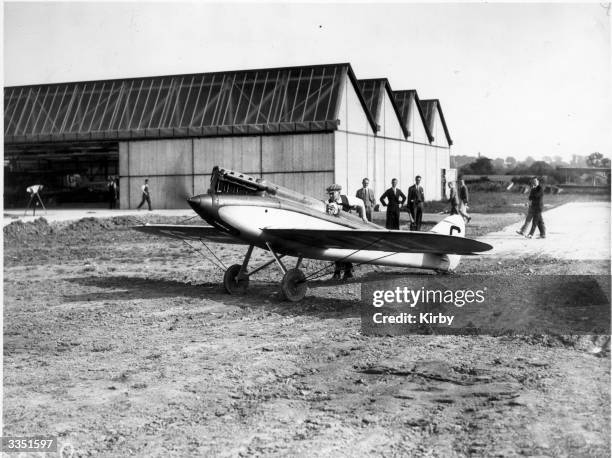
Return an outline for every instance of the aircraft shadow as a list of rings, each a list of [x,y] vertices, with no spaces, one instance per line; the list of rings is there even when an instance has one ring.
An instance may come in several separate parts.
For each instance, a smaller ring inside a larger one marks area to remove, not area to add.
[[[86,302],[117,302],[133,300],[173,298],[206,299],[241,308],[258,308],[288,316],[316,316],[320,318],[347,318],[360,316],[360,302],[355,299],[344,299],[336,297],[322,297],[314,290],[309,290],[305,298],[296,304],[281,299],[279,284],[275,282],[253,281],[249,286],[247,293],[242,295],[228,295],[221,284],[208,282],[195,284],[184,282],[154,278],[143,278],[127,276],[91,276],[89,277],[74,277],[65,280],[86,287],[92,287],[100,290],[86,293],[62,295],[65,303]]]

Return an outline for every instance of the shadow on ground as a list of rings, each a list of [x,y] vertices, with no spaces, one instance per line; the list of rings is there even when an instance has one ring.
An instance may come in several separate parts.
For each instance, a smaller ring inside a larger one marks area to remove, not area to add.
[[[143,278],[127,276],[89,276],[68,278],[66,281],[87,287],[93,287],[108,290],[62,296],[64,302],[71,303],[93,301],[119,301],[180,298],[209,300],[219,302],[242,309],[260,309],[284,315],[316,316],[320,318],[340,318],[359,317],[359,299],[339,299],[335,297],[327,297],[317,294],[317,290],[309,290],[305,298],[297,304],[282,300],[279,293],[279,288],[276,282],[258,282],[249,286],[248,292],[243,295],[230,295],[225,292],[222,286],[216,283],[195,284],[164,279]],[[340,285],[328,284],[334,288],[358,288],[355,282]]]

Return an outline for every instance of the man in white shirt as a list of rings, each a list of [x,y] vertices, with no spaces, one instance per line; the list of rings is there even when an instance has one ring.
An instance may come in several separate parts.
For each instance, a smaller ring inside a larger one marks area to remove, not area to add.
[[[141,210],[140,209],[145,202],[148,204],[148,208],[150,212],[152,209],[150,197],[149,185],[148,184],[148,179],[145,179],[144,184],[141,188],[142,190],[142,199],[140,203],[137,208],[137,210]]]
[[[376,203],[376,201],[373,190],[369,188],[369,178],[364,178],[362,182],[362,188],[358,189],[356,193],[356,197],[362,199],[364,203],[365,207],[365,211],[367,220],[371,222],[372,220],[372,211]]]

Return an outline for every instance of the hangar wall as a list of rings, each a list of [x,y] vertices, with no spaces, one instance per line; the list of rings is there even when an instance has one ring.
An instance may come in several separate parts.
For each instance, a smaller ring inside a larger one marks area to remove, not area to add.
[[[411,111],[411,140],[406,140],[387,91],[381,101],[380,130],[375,135],[360,103],[355,88],[348,78],[343,88],[338,117],[341,121],[335,136],[334,181],[342,185],[347,194],[353,195],[361,185],[362,178],[366,176],[370,178],[370,186],[374,191],[377,198],[389,187],[392,178],[398,178],[400,188],[405,194],[414,181],[414,176],[418,174],[422,176],[426,200],[437,200],[442,198],[442,168],[448,168],[450,164],[450,150],[447,144],[439,146],[429,144],[428,138],[415,101]]]
[[[442,181],[441,170],[450,168],[450,160],[449,145],[440,115],[440,112],[436,109],[435,111],[433,125],[431,132],[434,138],[433,142],[431,144],[430,148],[434,150],[435,154],[435,159],[437,162],[437,166],[440,175],[439,180]],[[439,193],[440,200],[446,196],[447,190],[442,188],[442,184],[438,185]]]
[[[356,89],[350,79],[346,78],[340,93],[341,100],[337,118],[341,121],[335,134],[334,151],[334,182],[342,186],[344,194],[353,195],[360,186],[362,179],[366,176],[372,177],[374,173],[374,143],[373,138],[368,138],[368,133],[372,134],[372,128],[356,93]]]
[[[135,208],[141,200],[141,188],[145,178],[149,179],[151,197],[153,208],[187,208],[186,198],[195,194],[205,193],[208,189],[212,168],[217,165],[267,179],[275,183],[315,197],[324,197],[325,189],[333,180],[334,173],[333,154],[333,133],[260,136],[221,137],[121,142],[119,148],[120,208]]]
[[[384,155],[385,172],[383,185],[379,193],[379,197],[391,185],[391,181],[394,177],[398,179],[398,185],[405,194],[408,186],[407,178],[412,168],[410,161],[412,155],[409,149],[409,143],[405,141],[404,135],[400,121],[394,109],[388,92],[385,89],[381,98],[380,123],[380,129],[379,134],[383,140],[376,145],[382,146],[383,150],[376,150],[377,157]]]

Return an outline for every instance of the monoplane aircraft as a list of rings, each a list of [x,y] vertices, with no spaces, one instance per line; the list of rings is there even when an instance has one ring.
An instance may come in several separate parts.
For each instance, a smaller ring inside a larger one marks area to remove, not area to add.
[[[375,224],[364,221],[353,213],[331,209],[327,203],[258,178],[216,166],[212,173],[209,193],[188,198],[189,205],[209,225],[180,225],[146,224],[133,228],[143,232],[186,240],[244,245],[248,247],[243,262],[228,267],[224,275],[224,287],[229,294],[245,293],[252,276],[275,262],[282,272],[281,291],[286,299],[293,302],[301,300],[305,296],[309,279],[300,268],[304,258],[320,260],[427,269],[443,272],[453,271],[459,263],[461,255],[472,255],[493,248],[488,244],[464,238],[465,226],[462,216],[456,215],[448,216],[427,232],[415,232],[385,229]],[[254,247],[268,251],[273,259],[256,268],[250,270],[249,263]],[[282,260],[285,256],[297,257],[295,268],[287,267]]]

